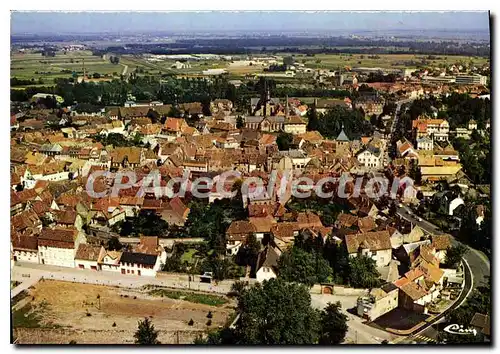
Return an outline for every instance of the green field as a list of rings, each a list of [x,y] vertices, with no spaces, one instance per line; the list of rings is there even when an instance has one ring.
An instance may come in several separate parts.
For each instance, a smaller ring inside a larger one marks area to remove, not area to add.
[[[313,57],[308,57],[305,55],[295,55],[296,62],[303,63],[307,67],[316,68],[333,69],[342,68],[346,66],[351,67],[375,67],[401,69],[402,68],[415,68],[427,55],[403,54],[382,54],[376,55],[379,58],[368,58],[375,55],[364,54],[318,54]],[[444,64],[449,65],[461,62],[468,63],[472,60],[474,65],[481,66],[489,62],[488,58],[460,56],[452,56],[436,55],[434,59],[426,59],[432,67],[437,67]]]
[[[203,70],[220,68],[226,69],[232,78],[241,78],[246,75],[258,73],[264,71],[262,66],[229,67],[230,62],[221,60],[210,60],[190,61],[191,68],[181,69],[171,68],[176,60],[167,60],[155,62],[151,62],[140,56],[124,55],[120,57],[120,64],[116,65],[98,56],[93,56],[90,51],[79,51],[77,52],[57,52],[55,57],[44,57],[40,54],[27,53],[23,54],[16,53],[11,55],[11,77],[16,77],[20,79],[42,79],[44,85],[53,84],[55,78],[64,77],[71,77],[71,73],[63,71],[74,71],[81,75],[83,71],[83,61],[85,61],[86,72],[90,74],[97,73],[118,76],[122,73],[124,66],[128,66],[128,74],[133,72],[139,68],[139,75],[155,75],[168,73],[182,75],[200,75]],[[416,68],[422,65],[423,60],[427,61],[426,67],[434,67],[462,63],[472,63],[477,66],[482,66],[490,62],[488,58],[445,55],[437,55],[431,59],[427,59],[427,55],[408,54],[403,52],[402,54],[382,54],[374,56],[369,54],[318,54],[311,56],[300,54],[295,55],[295,62],[301,63],[310,68],[319,68],[333,70],[340,68],[375,67],[399,69],[404,68]],[[304,80],[299,78],[279,79],[284,82],[294,82]],[[283,58],[291,53],[277,53]],[[233,58],[242,57],[234,54]]]
[[[118,76],[123,70],[124,66],[119,64],[118,65],[112,64],[109,61],[97,56],[93,56],[91,52],[87,51],[81,51],[77,52],[68,52],[65,54],[62,52],[57,52],[55,57],[45,57],[38,53],[20,54],[16,53],[11,55],[11,77],[15,77],[21,79],[42,79],[45,84],[52,84],[55,78],[65,77],[68,78],[72,76],[72,73],[63,71],[76,71],[80,76],[83,72],[83,66],[85,63],[85,69],[88,74],[98,73],[102,75],[108,74],[113,75],[115,72]]]

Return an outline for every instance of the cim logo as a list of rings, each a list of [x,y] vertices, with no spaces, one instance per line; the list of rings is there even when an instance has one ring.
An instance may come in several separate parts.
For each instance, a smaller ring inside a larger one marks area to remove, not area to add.
[[[477,333],[476,329],[466,328],[465,329],[463,325],[454,324],[452,324],[443,329],[445,330],[444,331],[451,334],[462,335],[474,335],[474,337]]]

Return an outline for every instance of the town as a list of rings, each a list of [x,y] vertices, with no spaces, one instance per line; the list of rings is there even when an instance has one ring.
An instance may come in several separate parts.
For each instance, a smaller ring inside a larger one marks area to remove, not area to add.
[[[491,289],[491,79],[489,54],[430,52],[424,45],[412,54],[283,52],[271,49],[249,54],[190,54],[126,53],[126,47],[95,47],[86,40],[48,43],[19,38],[11,44],[10,190],[12,343],[21,344],[423,344],[490,343]]]

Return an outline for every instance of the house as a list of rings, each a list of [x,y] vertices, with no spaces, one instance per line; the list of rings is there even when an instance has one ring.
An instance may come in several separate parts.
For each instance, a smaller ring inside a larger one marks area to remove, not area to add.
[[[277,223],[273,216],[269,215],[261,217],[251,217],[250,216],[249,221],[255,228],[255,235],[257,240],[261,241],[265,238],[263,237],[270,235],[271,229],[273,225]]]
[[[299,116],[291,116],[285,120],[284,125],[284,130],[286,133],[297,134],[302,134],[306,133],[306,129],[307,125]]]
[[[453,216],[454,212],[454,211],[458,206],[463,205],[465,204],[464,200],[460,197],[458,196],[450,202],[449,206],[448,215]]]
[[[398,306],[399,307],[415,312],[420,313],[427,313],[426,305],[431,301],[431,295],[424,290],[421,286],[405,277],[403,277],[392,283],[400,289],[399,295]]]
[[[399,289],[393,283],[387,283],[379,288],[370,289],[368,296],[362,296],[357,299],[357,315],[369,321],[373,321],[378,318],[398,307],[399,295]]]
[[[143,154],[141,148],[133,147],[117,147],[110,152],[111,157],[111,167],[115,169],[124,168],[129,168],[127,167],[133,168],[138,167],[141,163],[143,159]]]
[[[280,249],[284,250],[292,246],[295,238],[299,233],[300,228],[296,222],[279,222],[281,223],[274,224],[271,229],[271,235],[274,242]]]
[[[120,268],[121,274],[128,274],[140,276],[150,276],[155,277],[157,272],[160,268],[161,264],[159,256],[141,253],[131,252],[122,252],[120,259]]]
[[[163,131],[167,136],[174,137],[179,137],[181,136],[190,128],[185,120],[181,118],[172,118],[170,117],[166,119],[166,120],[163,127]]]
[[[122,253],[123,252],[117,251],[106,251],[104,255],[102,257],[100,261],[100,266],[101,270],[106,271],[111,271],[120,272],[120,260]]]
[[[383,113],[383,108],[385,104],[385,100],[377,95],[362,95],[354,101],[354,107],[357,109],[362,109],[366,116],[370,116],[374,114],[378,116]]]
[[[424,166],[420,167],[422,178],[422,182],[437,182],[442,179],[446,179],[454,177],[463,167],[459,164],[454,165],[434,166]]]
[[[343,100],[339,99],[315,99],[314,102],[314,106],[317,112],[323,114],[336,107],[341,107],[349,109],[353,108],[352,107],[351,101],[348,99]]]
[[[280,257],[281,251],[269,244],[264,248],[264,250],[259,253],[256,266],[256,277],[257,281],[262,282],[265,280],[269,280],[277,277],[278,258]]]
[[[133,252],[146,254],[155,255],[159,256],[161,263],[165,264],[167,256],[166,252],[163,246],[159,244],[159,238],[156,236],[142,236],[141,234],[139,244],[135,245],[132,250]]]
[[[161,216],[163,220],[167,221],[169,225],[185,226],[183,225],[187,219],[190,210],[177,195],[169,201],[165,209],[161,210]]]
[[[434,147],[433,139],[429,137],[425,136],[421,136],[423,137],[417,138],[417,148],[418,150],[422,150],[433,151]]]
[[[88,269],[97,271],[101,269],[100,267],[100,263],[106,252],[103,246],[98,246],[87,244],[81,243],[78,247],[74,260],[75,262],[75,267],[79,269]]]
[[[73,228],[54,229],[44,228],[38,238],[38,248],[40,263],[45,264],[74,268],[75,264],[75,257],[79,244],[84,242],[85,238],[84,234]]]
[[[239,221],[233,221],[228,228],[226,232],[227,243],[226,244],[226,253],[229,255],[236,255],[241,247],[245,242],[248,237],[256,233],[256,229],[254,225],[248,221],[241,220]]]
[[[56,226],[56,227],[61,228],[75,228],[80,231],[82,230],[83,220],[81,216],[74,210],[67,209],[61,211],[57,210],[52,212]]]
[[[445,235],[433,235],[432,237],[432,241],[431,245],[434,249],[435,251],[435,256],[440,262],[444,262],[444,261],[446,257],[446,253],[448,248],[451,247],[451,238],[449,235],[443,234]]]
[[[377,267],[387,266],[390,262],[392,258],[392,248],[389,233],[388,231],[377,231],[375,232],[371,232],[346,235],[345,237],[345,241],[348,253],[350,257],[362,256],[366,256],[375,260]]]
[[[368,168],[377,168],[381,167],[381,164],[383,157],[381,153],[381,150],[375,146],[369,145],[367,148],[361,151],[357,154],[357,160],[363,165]]]
[[[35,263],[39,263],[38,250],[38,240],[36,235],[32,234],[23,234],[16,232],[11,232],[11,241],[13,257],[14,262],[18,261],[25,262]]]
[[[417,139],[423,137],[428,137],[438,141],[447,141],[449,132],[449,123],[444,119],[438,119],[420,118],[420,117],[412,122],[412,127],[415,133]]]
[[[278,170],[282,171],[289,170],[302,170],[308,164],[311,159],[303,150],[291,150],[286,151],[279,151],[273,155],[270,159],[271,159],[270,166],[270,170]]]

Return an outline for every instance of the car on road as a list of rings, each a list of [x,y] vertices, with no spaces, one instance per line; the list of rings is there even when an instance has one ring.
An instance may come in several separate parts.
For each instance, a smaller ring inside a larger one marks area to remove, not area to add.
[[[402,205],[404,204],[400,203],[397,205],[401,208],[404,206]]]
[[[418,216],[418,221],[421,222],[422,222],[423,219],[419,217]]]

